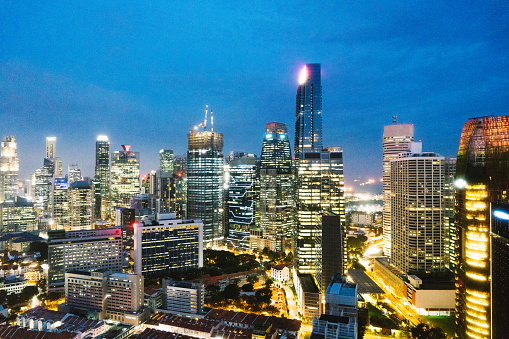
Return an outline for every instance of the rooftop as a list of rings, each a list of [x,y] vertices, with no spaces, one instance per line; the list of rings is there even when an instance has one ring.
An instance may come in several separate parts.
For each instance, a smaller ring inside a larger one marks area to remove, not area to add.
[[[363,270],[353,269],[349,269],[348,274],[349,278],[355,283],[357,284],[359,294],[365,294],[369,293],[378,294],[384,294],[385,292],[366,274]]]
[[[303,292],[317,293],[320,291],[319,290],[311,274],[300,274],[299,277]]]

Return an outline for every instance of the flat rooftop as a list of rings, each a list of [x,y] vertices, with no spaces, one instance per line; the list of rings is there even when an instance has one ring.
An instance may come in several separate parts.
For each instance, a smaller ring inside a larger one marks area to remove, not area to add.
[[[385,292],[366,274],[363,270],[355,269],[348,269],[348,275],[353,282],[357,284],[359,294],[384,294]]]
[[[299,277],[301,283],[302,289],[305,292],[317,293],[320,291],[319,290],[311,274],[300,274]]]

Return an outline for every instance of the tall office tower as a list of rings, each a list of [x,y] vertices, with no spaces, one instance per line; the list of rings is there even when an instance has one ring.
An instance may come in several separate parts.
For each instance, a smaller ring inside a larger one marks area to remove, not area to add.
[[[331,212],[340,216],[341,222],[340,227],[344,227],[345,222],[343,160],[342,148],[336,147],[322,148],[322,96],[320,64],[307,64],[302,71],[299,80],[300,84],[297,91],[296,107],[295,142],[294,185],[295,208],[294,219],[294,265],[300,274],[322,274],[321,260],[323,254],[321,250],[322,238],[322,213]]]
[[[383,141],[383,182],[382,186],[383,190],[383,251],[386,256],[391,256],[391,191],[390,172],[391,168],[390,161],[397,158],[400,153],[405,152],[410,152],[412,143],[414,139],[414,126],[411,124],[397,124],[394,119],[394,124],[390,125],[384,126]],[[419,152],[421,150],[414,150]]]
[[[259,182],[259,187],[257,201],[257,212],[258,224],[262,232],[263,237],[270,239],[270,250],[277,251],[281,251],[292,247],[293,231],[293,180],[291,151],[286,124],[274,122],[266,124],[265,134],[263,142],[260,161]]]
[[[228,184],[226,191],[227,200],[226,204],[227,216],[225,219],[227,232],[227,238],[228,244],[240,250],[249,250],[249,242],[250,230],[255,226],[255,193],[256,171],[256,157],[247,155],[245,156],[232,159],[226,167],[228,171],[225,179]]]
[[[507,329],[507,323],[500,329],[494,328],[492,322],[497,319],[497,314],[505,312],[505,304],[499,309],[494,308],[493,300],[504,297],[504,290],[490,289],[490,280],[497,277],[491,258],[500,258],[494,252],[490,254],[490,233],[490,226],[494,220],[489,210],[495,211],[492,205],[498,202],[509,190],[509,116],[471,118],[464,125],[460,140],[456,168],[456,212],[455,216],[456,230],[456,261],[455,265],[456,275],[456,337],[461,338],[493,338],[506,336],[494,336],[498,331]],[[503,260],[508,261],[506,256]]]
[[[300,84],[297,91],[296,110],[295,141],[295,156],[299,159],[303,159],[305,153],[312,152],[320,152],[322,149],[322,98],[321,75],[321,68],[320,64],[307,64],[302,70],[298,80]]]
[[[173,173],[175,169],[175,157],[172,149],[161,149],[159,153],[160,161],[160,170],[168,172]]]
[[[46,165],[39,169],[37,169],[34,176],[35,180],[35,187],[34,192],[35,206],[38,213],[42,215],[51,212],[52,210],[51,198],[52,194],[52,178],[53,174],[51,170],[51,166],[52,162],[47,159],[44,159],[45,164]]]
[[[54,221],[53,229],[62,229],[69,230],[69,215],[70,211],[69,200],[69,185],[65,178],[54,178],[53,195],[53,212],[52,214]]]
[[[72,183],[77,181],[81,181],[82,176],[81,174],[81,170],[78,164],[70,164],[68,167],[68,171],[67,180],[69,184],[73,184]]]
[[[53,160],[56,158],[56,137],[46,137],[46,154],[45,158]]]
[[[116,151],[112,153],[111,166],[111,176],[110,193],[112,205],[117,206],[130,208],[130,202],[132,198],[140,193],[140,187],[139,152],[134,152],[130,151],[130,146],[122,145],[124,151]]]
[[[447,195],[445,189],[445,158],[430,152],[423,153],[401,153],[397,159],[391,160],[390,180],[391,186],[391,250],[391,263],[406,274],[414,274],[445,270],[448,265],[448,253],[446,247],[446,241],[449,230],[446,224],[448,217],[446,213],[445,199]]]
[[[71,231],[85,230],[89,230],[93,228],[93,222],[94,224],[93,215],[94,189],[90,183],[86,181],[75,181],[68,187],[69,199],[69,226]]]
[[[99,219],[107,219],[110,215],[108,199],[110,180],[109,148],[110,144],[107,136],[103,135],[99,135],[96,140],[95,165],[95,175],[94,179],[95,183],[95,216]]]
[[[156,199],[156,213],[176,213],[177,218],[181,218],[182,214],[181,207],[177,204],[176,199],[176,176],[173,172],[169,172],[160,170],[156,172],[154,180],[154,185],[155,187],[154,192]]]
[[[455,211],[455,193],[454,180],[456,172],[456,158],[445,158],[444,163],[444,224],[446,231],[446,255],[448,256],[446,266],[451,272],[454,268],[455,256],[455,244],[456,242],[454,217]]]
[[[48,232],[48,261],[49,265],[48,276],[48,288],[55,291],[63,288],[65,282],[64,273],[75,270],[91,272],[92,271],[104,269],[115,272],[122,272],[122,256],[123,246],[121,228],[111,228],[106,229],[74,231],[57,230]]]
[[[183,272],[191,268],[199,268],[203,266],[203,223],[199,220],[183,220],[172,219],[168,220],[158,220],[158,225],[154,226],[144,226],[140,223],[134,224],[134,258],[135,272],[144,276],[148,276],[156,274],[179,272]]]
[[[224,160],[222,151],[224,142],[223,134],[210,131],[194,132],[192,129],[188,134],[187,173],[187,218],[194,219],[201,219],[203,222],[204,242],[207,247],[217,246],[221,245],[224,239],[223,224],[223,202]]]
[[[187,219],[187,156],[176,156],[175,167],[175,212],[178,218]]]
[[[505,308],[509,303],[509,286],[506,281],[509,274],[509,201],[506,191],[500,198],[498,203],[493,203],[491,208],[493,216],[491,230],[491,249],[490,254],[492,263],[491,290],[491,295],[490,302],[492,306],[492,338],[503,338],[507,331],[506,328],[509,323],[509,313]]]
[[[59,157],[57,157],[54,162],[55,170],[54,174],[55,178],[60,178],[64,177],[63,172],[63,160]]]
[[[19,163],[19,159],[17,153],[17,144],[14,136],[4,136],[1,143],[0,168],[0,181],[1,185],[0,190],[0,203],[6,199],[18,195],[18,183]]]
[[[346,265],[347,260],[345,246],[345,232],[341,224],[341,215],[325,211],[322,215],[322,220],[321,224],[322,232],[321,241],[318,245],[320,255],[318,258],[318,263],[315,272],[315,278],[322,291],[326,290],[332,278],[338,274],[342,275],[346,275],[347,270]]]
[[[17,196],[6,200],[0,204],[0,230],[2,233],[13,232],[37,231],[36,213],[33,202],[29,201],[25,198]]]

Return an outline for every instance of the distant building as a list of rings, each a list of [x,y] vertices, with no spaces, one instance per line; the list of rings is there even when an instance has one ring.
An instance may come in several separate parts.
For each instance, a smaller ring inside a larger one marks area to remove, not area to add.
[[[113,206],[117,206],[130,208],[131,198],[141,193],[140,192],[140,187],[139,152],[130,151],[131,146],[123,145],[123,150],[113,152],[111,156],[111,176],[110,193],[112,201],[111,202]]]
[[[158,220],[158,225],[150,226],[145,226],[139,222],[134,225],[134,253],[135,271],[146,276],[153,274],[158,274],[176,272],[183,272],[191,268],[198,268],[203,266],[203,223],[199,220],[183,220],[172,219],[168,220]]]
[[[68,187],[69,199],[69,227],[71,231],[84,230],[88,230],[93,228],[94,218],[93,220],[94,206],[94,190],[91,184],[86,181],[75,181]]]
[[[172,149],[161,149],[159,153],[160,166],[160,170],[163,171],[170,173],[173,173],[175,169],[175,157]]]
[[[70,229],[69,220],[70,215],[69,194],[69,185],[66,178],[55,178],[53,188],[53,215],[54,225],[52,225],[51,229],[63,229],[68,230]]]
[[[205,293],[204,284],[199,282],[194,282],[174,281],[169,278],[164,278],[162,282],[163,304],[162,308],[173,313],[182,314],[200,314],[204,305],[204,297]]]
[[[135,209],[131,208],[127,208],[118,206],[115,206],[114,211],[115,209],[115,226],[130,225],[132,225],[135,221]]]
[[[96,219],[107,219],[110,215],[109,211],[111,207],[108,200],[110,180],[110,161],[109,148],[110,144],[107,136],[103,135],[99,135],[96,141],[95,164],[95,172],[94,181],[97,183],[94,185],[95,191],[95,214]]]
[[[224,142],[223,134],[210,131],[194,132],[192,129],[188,134],[187,173],[187,218],[194,219],[199,219],[203,221],[203,240],[206,247],[212,247],[218,245],[222,245],[224,240],[223,219],[224,159],[222,151]]]
[[[255,226],[255,194],[256,172],[256,157],[247,155],[242,157],[236,157],[230,160],[229,164],[225,166],[228,170],[227,175],[229,179],[227,182],[228,187],[226,190],[226,209],[228,214],[225,219],[226,225],[228,246],[232,246],[237,249],[246,251],[249,250],[249,242],[250,230]]]
[[[25,198],[17,196],[6,200],[0,204],[0,215],[1,219],[0,228],[2,233],[12,232],[37,231],[36,212],[33,202],[29,201]]]
[[[17,196],[18,192],[19,158],[17,152],[17,144],[14,136],[4,136],[1,143],[0,162],[0,203],[2,203],[5,199]]]
[[[414,137],[414,126],[411,124],[397,124],[394,119],[394,124],[390,125],[384,126],[383,139],[383,218],[383,250],[385,255],[390,257],[391,253],[391,182],[390,178],[391,172],[391,165],[390,161],[397,158],[400,153],[410,151]],[[414,151],[420,152],[420,150],[414,149]]]
[[[68,170],[67,179],[68,183],[71,184],[77,181],[81,181],[82,177],[81,170],[78,164],[71,164],[68,166]]]
[[[273,251],[281,251],[292,247],[293,231],[293,183],[292,158],[289,138],[286,124],[274,122],[266,124],[265,133],[261,152],[259,178],[259,188],[257,200],[257,212],[258,224],[262,233],[262,237],[267,240],[269,249]]]
[[[48,288],[51,290],[62,290],[65,284],[65,273],[74,270],[91,272],[92,271],[104,269],[115,272],[122,272],[122,253],[123,247],[121,230],[117,228],[75,231],[68,231],[60,230],[48,232],[48,261],[49,265],[48,278]]]

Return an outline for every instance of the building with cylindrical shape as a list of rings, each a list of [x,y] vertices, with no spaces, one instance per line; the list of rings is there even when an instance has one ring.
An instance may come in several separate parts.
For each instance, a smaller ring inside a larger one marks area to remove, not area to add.
[[[461,136],[457,159],[456,176],[456,212],[455,216],[456,230],[456,334],[458,338],[501,338],[505,336],[507,323],[497,326],[492,315],[506,312],[504,304],[498,308],[494,308],[493,300],[503,297],[503,289],[493,289],[490,283],[495,269],[490,252],[490,227],[493,220],[490,211],[493,204],[505,199],[509,188],[509,116],[472,118],[465,123]]]

